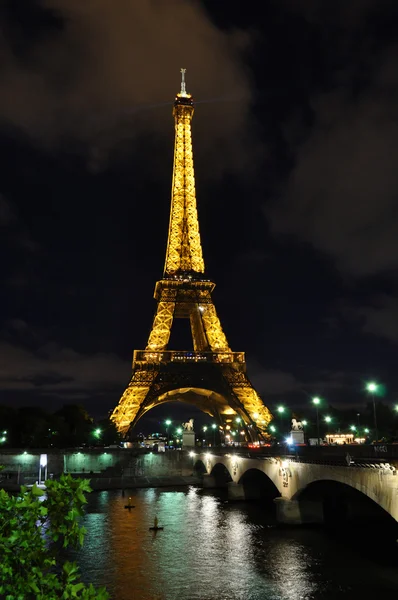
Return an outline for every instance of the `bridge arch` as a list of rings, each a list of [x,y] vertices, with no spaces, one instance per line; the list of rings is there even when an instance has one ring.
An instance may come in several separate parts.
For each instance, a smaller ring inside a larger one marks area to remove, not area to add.
[[[198,475],[202,475],[207,473],[207,470],[205,465],[203,461],[199,459],[198,458],[194,464],[193,469],[194,473]]]
[[[227,467],[221,462],[217,462],[213,467],[210,474],[215,480],[216,487],[226,487],[228,483],[233,481],[231,474]]]
[[[270,477],[263,471],[257,468],[248,468],[242,475],[237,483],[243,486],[245,499],[250,500],[261,500],[265,499],[272,500],[281,496],[280,492]]]
[[[291,500],[297,500],[300,506],[300,510],[304,522],[316,516],[327,526],[339,529],[349,526],[361,526],[366,525],[366,531],[378,532],[382,536],[397,538],[398,534],[398,523],[388,510],[380,504],[380,500],[372,490],[357,483],[352,484],[332,479],[316,479],[297,491],[293,496]]]

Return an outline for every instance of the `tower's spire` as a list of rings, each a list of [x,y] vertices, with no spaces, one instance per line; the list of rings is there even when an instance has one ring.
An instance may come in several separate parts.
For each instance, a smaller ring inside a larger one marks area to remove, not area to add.
[[[192,144],[191,129],[191,122],[194,110],[192,96],[186,92],[185,73],[187,69],[181,69],[181,90],[176,96],[173,112],[175,123],[175,139],[173,173],[172,192],[169,231],[164,272],[166,277],[172,276],[184,273],[203,274],[204,268],[197,212]]]
[[[186,70],[185,68],[181,68],[180,70],[181,74],[181,88],[180,95],[184,97],[188,95],[186,93],[186,89],[185,76]]]

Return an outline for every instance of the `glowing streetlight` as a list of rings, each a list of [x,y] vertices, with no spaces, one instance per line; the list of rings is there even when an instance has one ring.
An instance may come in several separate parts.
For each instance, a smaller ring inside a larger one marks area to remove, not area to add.
[[[100,437],[102,432],[100,428],[96,428],[93,433],[94,437],[96,437],[98,440]]]
[[[306,420],[302,420],[302,424],[303,426],[307,426],[308,422]]]
[[[206,432],[208,428],[206,425],[204,427],[203,425],[204,438],[205,445],[207,446]]]
[[[280,419],[280,428],[281,432],[284,428],[283,425],[283,416],[285,411],[285,407],[281,405],[277,407],[277,412],[279,413]]]
[[[355,425],[351,425],[350,428],[351,431],[355,432],[356,430],[357,429]]]
[[[178,428],[177,428],[176,432],[179,434],[183,433],[182,432],[182,428],[180,427]]]
[[[324,419],[326,423],[330,423],[332,421],[332,417],[329,416],[325,416]]]
[[[242,422],[241,421],[241,417],[237,416],[239,417],[236,417],[235,421],[238,423]]]
[[[274,425],[270,425],[270,429],[274,434],[276,431],[276,427]]]
[[[367,428],[365,428],[364,431],[367,435],[368,434],[370,430]]]
[[[320,436],[319,429],[319,405],[321,404],[321,400],[319,397],[315,397],[311,399],[316,408],[317,427],[318,445],[319,443]]]
[[[395,405],[394,409],[397,413],[398,411],[398,405]]]
[[[165,422],[166,428],[166,436],[167,446],[169,446],[169,438],[168,434],[169,430],[169,426],[171,425],[172,421],[169,419],[168,418]]]
[[[217,426],[214,422],[211,427],[212,427],[213,431],[213,445],[215,448],[216,443],[215,438]]]
[[[366,390],[371,394],[373,406],[374,425],[375,433],[375,440],[377,443],[379,435],[378,434],[377,417],[376,410],[375,395],[377,391],[379,385],[374,382],[368,382],[366,386]]]

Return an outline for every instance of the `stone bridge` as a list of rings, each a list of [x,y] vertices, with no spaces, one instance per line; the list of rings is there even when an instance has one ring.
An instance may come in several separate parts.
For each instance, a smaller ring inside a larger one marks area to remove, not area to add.
[[[378,517],[387,517],[395,528],[398,523],[398,479],[396,465],[385,460],[373,463],[354,463],[348,455],[344,464],[315,464],[296,457],[287,456],[247,457],[234,453],[219,454],[208,452],[192,454],[195,471],[203,473],[203,487],[228,487],[228,497],[232,500],[245,500],[265,498],[273,498],[276,505],[276,514],[279,522],[290,524],[312,523],[340,521],[347,517],[363,517],[368,521]]]

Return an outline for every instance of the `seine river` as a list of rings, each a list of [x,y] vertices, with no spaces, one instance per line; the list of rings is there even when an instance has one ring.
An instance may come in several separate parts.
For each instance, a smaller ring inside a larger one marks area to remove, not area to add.
[[[365,551],[362,542],[357,546],[351,536],[331,537],[322,531],[311,529],[279,529],[273,526],[272,513],[263,506],[251,503],[228,504],[221,496],[193,488],[184,490],[154,489],[135,490],[122,497],[120,490],[91,493],[84,522],[88,530],[84,548],[77,556],[85,581],[107,586],[113,600],[324,600],[340,598],[376,598],[398,593],[398,569],[392,564],[383,563],[383,555],[388,554],[387,550],[369,543]],[[155,534],[149,530],[156,514],[164,530]],[[130,511],[124,509],[129,494],[136,508]]]

